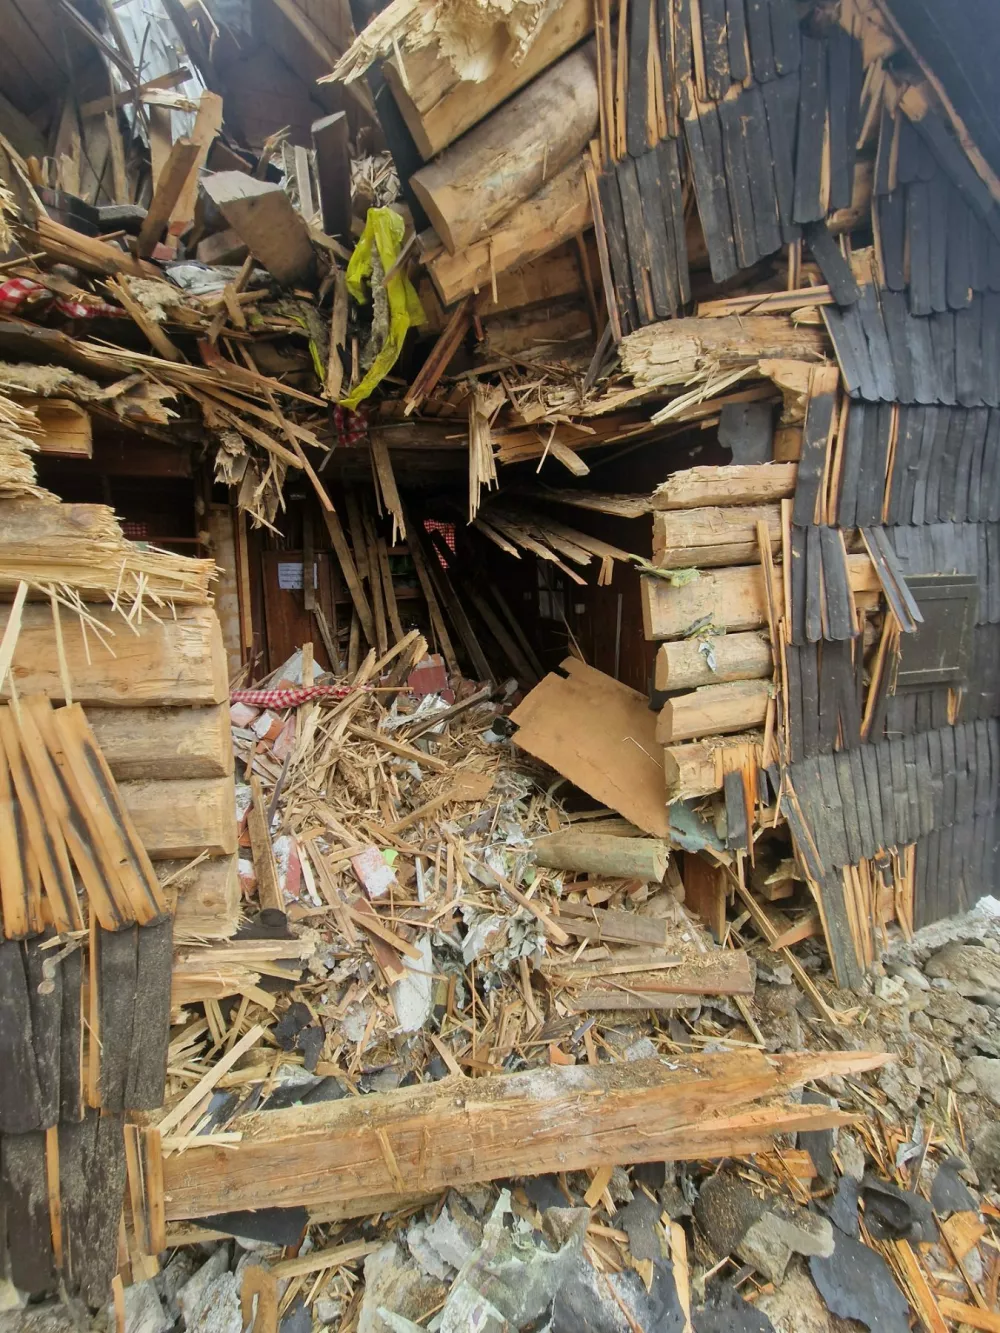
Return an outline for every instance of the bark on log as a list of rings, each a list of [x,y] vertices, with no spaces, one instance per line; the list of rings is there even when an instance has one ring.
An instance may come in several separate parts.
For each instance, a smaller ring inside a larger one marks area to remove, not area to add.
[[[220,777],[231,774],[235,767],[228,705],[221,704],[206,708],[91,708],[86,711],[88,719],[116,780],[168,779]]]
[[[667,580],[648,575],[640,581],[645,638],[652,640],[684,638],[698,622],[730,631],[760,629],[767,623],[766,606],[762,573],[759,565],[707,571],[691,582],[675,587]],[[877,592],[880,587],[871,561],[867,554],[848,555],[848,566],[851,588],[855,593]]]
[[[619,346],[622,368],[639,388],[654,388],[685,383],[745,367],[756,366],[760,360],[773,358],[819,361],[832,349],[825,331],[794,323],[784,315],[768,316],[728,316],[710,319],[690,317],[651,324],[625,337]]]
[[[381,66],[420,155],[427,161],[448,146],[572,48],[594,28],[594,12],[591,0],[565,0],[538,30],[523,60],[516,62],[508,57],[509,34],[502,26],[489,33],[488,48],[481,52],[483,59],[495,62],[491,73],[479,82],[462,80],[436,43],[405,54],[401,64],[393,57]]]
[[[229,855],[236,851],[237,839],[234,780],[231,776],[211,779],[183,779],[171,781],[136,781],[119,783],[119,792],[151,861],[193,857],[205,850],[212,856]]]
[[[536,861],[542,866],[555,869],[579,871],[612,877],[633,878],[661,883],[665,875],[669,857],[668,843],[658,839],[625,837],[571,830],[536,839],[533,844]]]
[[[668,801],[706,795],[722,790],[725,772],[740,770],[748,764],[760,766],[763,749],[763,732],[753,732],[743,735],[722,737],[717,736],[698,741],[670,746],[664,750],[664,773]]]
[[[659,486],[650,499],[654,510],[688,509],[705,506],[741,506],[771,502],[794,495],[797,473],[797,463],[766,464],[705,466],[687,469],[675,473]]]
[[[656,655],[654,684],[657,691],[687,689],[730,681],[767,679],[772,675],[773,661],[771,647],[767,635],[756,632],[749,632],[671,641],[661,645]],[[716,665],[710,666],[708,653],[701,650],[707,646]]]
[[[506,1177],[583,1169],[597,1161],[609,1164],[736,1154],[761,1149],[775,1132],[840,1124],[849,1118],[825,1106],[756,1105],[813,1079],[877,1068],[891,1056],[854,1052],[768,1056],[754,1050],[659,1061],[538,1069],[470,1081],[457,1078],[358,1098],[244,1115],[229,1126],[243,1138],[226,1149],[193,1147],[163,1159],[166,1217],[172,1221],[258,1207],[320,1206],[331,1200],[355,1201],[359,1216],[368,1213],[373,1195],[433,1192]]]
[[[590,44],[564,58],[436,159],[411,177],[410,183],[444,245],[453,255],[483,237],[518,205],[531,196],[581,152],[597,128],[598,96],[594,47]]]
[[[655,512],[653,516],[653,564],[663,568],[716,567],[759,563],[760,549],[757,540],[756,525],[760,520],[766,524],[773,555],[780,553],[782,536],[780,504],[703,508]]]
[[[136,634],[110,606],[89,605],[87,613],[101,625],[110,648],[101,643],[90,630],[85,641],[79,624],[64,613],[62,623],[65,655],[75,703],[132,707],[218,704],[228,700],[227,662],[218,618],[212,607],[194,608],[174,617],[166,615],[158,622],[146,617]],[[25,605],[11,671],[19,695],[44,693],[54,702],[65,702],[50,606],[38,603]],[[10,607],[0,605],[0,635],[6,625]],[[9,699],[9,677],[0,688],[0,698]]]
[[[771,692],[770,682],[750,680],[705,686],[667,701],[659,715],[657,727],[657,741],[665,746],[685,740],[740,731],[763,725]]]

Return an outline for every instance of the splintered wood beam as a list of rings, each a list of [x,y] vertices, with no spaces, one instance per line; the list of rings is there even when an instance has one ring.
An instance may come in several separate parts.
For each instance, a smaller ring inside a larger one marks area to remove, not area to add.
[[[690,509],[705,506],[736,506],[759,505],[792,497],[795,491],[798,467],[796,463],[766,463],[762,464],[700,466],[676,472],[658,487],[651,497],[651,505],[654,510]]]
[[[565,0],[537,30],[523,59],[493,59],[494,30],[486,25],[476,30],[482,44],[481,55],[493,65],[492,72],[482,81],[463,80],[436,43],[385,61],[382,70],[421,156],[426,162],[480,121],[584,38],[594,26],[593,0]]]
[[[653,323],[626,336],[619,345],[623,371],[631,376],[637,388],[650,389],[702,380],[742,367],[756,367],[760,360],[773,358],[820,362],[830,349],[830,342],[824,332],[804,325],[795,325],[789,317],[778,315],[750,315],[703,319],[689,317]]]
[[[238,1117],[229,1127],[243,1137],[224,1149],[193,1147],[163,1160],[167,1220],[175,1221],[258,1207],[320,1206],[334,1200],[365,1215],[374,1195],[399,1195],[401,1177],[409,1194],[430,1193],[513,1176],[580,1170],[592,1165],[729,1155],[751,1143],[765,1147],[774,1133],[794,1126],[817,1128],[843,1123],[845,1116],[828,1108],[767,1104],[810,1080],[878,1068],[893,1057],[882,1054],[854,1052],[767,1056],[757,1050],[672,1058],[669,1064],[655,1059],[580,1067],[547,1067],[471,1081],[455,1077],[390,1092]]]
[[[713,737],[704,740],[670,746],[663,750],[667,801],[709,794],[722,789],[726,772],[739,771],[748,766],[760,767],[763,751],[763,732],[753,732],[737,736]]]

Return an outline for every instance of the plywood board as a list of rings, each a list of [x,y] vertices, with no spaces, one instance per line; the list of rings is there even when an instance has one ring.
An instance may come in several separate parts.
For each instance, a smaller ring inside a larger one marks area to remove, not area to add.
[[[646,697],[604,674],[572,658],[562,664],[566,677],[550,672],[510,715],[519,728],[513,743],[549,765],[581,789],[653,836],[668,837],[669,829],[661,748],[655,741],[656,714],[650,711]]]

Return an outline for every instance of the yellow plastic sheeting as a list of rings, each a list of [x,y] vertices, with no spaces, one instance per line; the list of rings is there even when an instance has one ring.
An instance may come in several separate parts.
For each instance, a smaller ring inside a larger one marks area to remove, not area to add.
[[[341,402],[342,406],[352,410],[368,396],[398,360],[408,328],[425,323],[425,316],[415,288],[401,269],[386,284],[389,309],[389,328],[387,336],[372,365],[362,380]],[[401,252],[405,229],[404,220],[390,208],[368,209],[365,228],[348,264],[346,279],[348,291],[361,304],[368,300],[364,280],[370,278],[372,271],[372,246],[376,246],[383,273],[389,273]]]

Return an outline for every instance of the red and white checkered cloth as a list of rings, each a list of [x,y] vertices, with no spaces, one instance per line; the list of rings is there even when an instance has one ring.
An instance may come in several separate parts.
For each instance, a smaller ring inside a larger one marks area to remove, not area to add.
[[[14,315],[21,311],[24,305],[29,304],[34,307],[47,306],[51,304],[53,308],[69,318],[80,319],[102,317],[119,318],[128,317],[125,311],[98,298],[84,302],[61,296],[54,296],[46,286],[31,279],[15,277],[0,284],[0,315]]]
[[[314,685],[280,689],[238,689],[230,692],[230,703],[242,703],[253,706],[278,709],[293,707],[318,699],[343,699],[358,691],[368,691],[373,687],[367,686],[347,686]]]
[[[338,439],[338,444],[344,447],[356,447],[367,442],[369,429],[367,413],[363,405],[354,411],[335,405],[332,411],[333,423]]]

